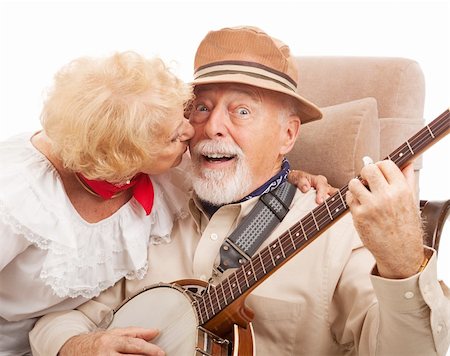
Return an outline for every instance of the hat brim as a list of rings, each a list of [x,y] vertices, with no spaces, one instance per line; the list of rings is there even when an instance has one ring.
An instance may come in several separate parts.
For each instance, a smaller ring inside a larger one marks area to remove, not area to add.
[[[191,82],[193,86],[206,84],[225,83],[236,83],[245,84],[282,93],[295,98],[298,105],[298,109],[301,115],[300,119],[303,124],[317,120],[322,119],[322,113],[318,107],[292,90],[272,81],[250,76],[243,74],[226,74],[228,75],[209,76],[198,78]]]

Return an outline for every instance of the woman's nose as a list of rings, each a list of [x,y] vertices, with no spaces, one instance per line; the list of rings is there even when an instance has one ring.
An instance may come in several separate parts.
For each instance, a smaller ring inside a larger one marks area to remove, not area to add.
[[[190,123],[188,119],[187,118],[184,122],[183,132],[182,136],[181,141],[185,141],[189,140],[194,136],[195,132],[194,127]]]

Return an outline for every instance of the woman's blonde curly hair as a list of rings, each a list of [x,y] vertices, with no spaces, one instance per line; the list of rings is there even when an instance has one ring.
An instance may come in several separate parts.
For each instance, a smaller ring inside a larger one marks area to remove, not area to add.
[[[123,52],[104,58],[78,58],[61,69],[55,76],[54,85],[48,93],[41,116],[41,121],[45,132],[52,142],[53,152],[58,155],[67,169],[84,174],[87,178],[105,180],[112,182],[123,182],[137,174],[144,162],[157,157],[160,150],[166,143],[171,130],[187,102],[192,99],[192,88],[172,74],[161,59],[147,59],[134,52]]]

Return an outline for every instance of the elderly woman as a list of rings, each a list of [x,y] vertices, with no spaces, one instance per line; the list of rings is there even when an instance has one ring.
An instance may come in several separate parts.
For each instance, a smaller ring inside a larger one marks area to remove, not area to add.
[[[0,144],[0,231],[2,250],[0,254],[0,351],[20,354],[29,350],[28,333],[37,318],[46,313],[75,307],[109,287],[122,277],[142,279],[147,267],[147,247],[150,235],[158,243],[169,236],[173,220],[183,214],[184,194],[168,182],[160,185],[157,177],[150,179],[148,175],[157,175],[179,164],[194,130],[183,115],[183,106],[192,96],[191,88],[173,75],[159,59],[146,59],[135,53],[125,52],[103,59],[80,58],[65,67],[56,75],[54,85],[45,103],[41,118],[43,128],[40,132],[16,136]]]
[[[0,143],[0,234],[2,250],[0,254],[0,353],[19,354],[29,353],[28,334],[38,317],[50,312],[72,309],[106,289],[123,277],[130,279],[144,277],[147,267],[147,250],[150,244],[169,242],[173,220],[184,216],[189,184],[182,169],[160,175],[181,162],[189,140],[194,134],[193,128],[183,116],[185,103],[192,99],[192,88],[173,75],[159,59],[147,59],[133,52],[124,52],[103,59],[81,58],[70,63],[59,72],[43,108],[41,119],[43,130],[36,133],[22,134]],[[324,190],[328,187],[322,177],[312,177]],[[304,177],[298,181],[298,185],[310,185]]]

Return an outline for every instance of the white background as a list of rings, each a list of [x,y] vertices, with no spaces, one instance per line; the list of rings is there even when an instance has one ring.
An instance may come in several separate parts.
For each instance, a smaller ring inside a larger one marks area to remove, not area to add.
[[[62,66],[74,58],[85,55],[108,55],[117,50],[135,50],[147,56],[159,56],[170,63],[175,72],[188,82],[191,78],[193,58],[197,45],[209,30],[238,25],[254,25],[289,44],[295,55],[342,55],[407,57],[418,61],[424,72],[426,83],[425,121],[429,122],[450,106],[450,6],[448,1],[379,1],[375,2],[363,1],[345,2],[341,1],[315,2],[209,1],[205,2],[143,1],[134,2],[84,1],[73,2],[61,1],[0,1],[0,140],[20,131],[38,129],[43,92],[51,83],[53,74]],[[446,137],[424,154],[424,167],[421,173],[421,199],[450,199],[450,170],[449,166],[450,138]],[[450,226],[446,227],[441,243],[438,270],[439,276],[450,285]]]

